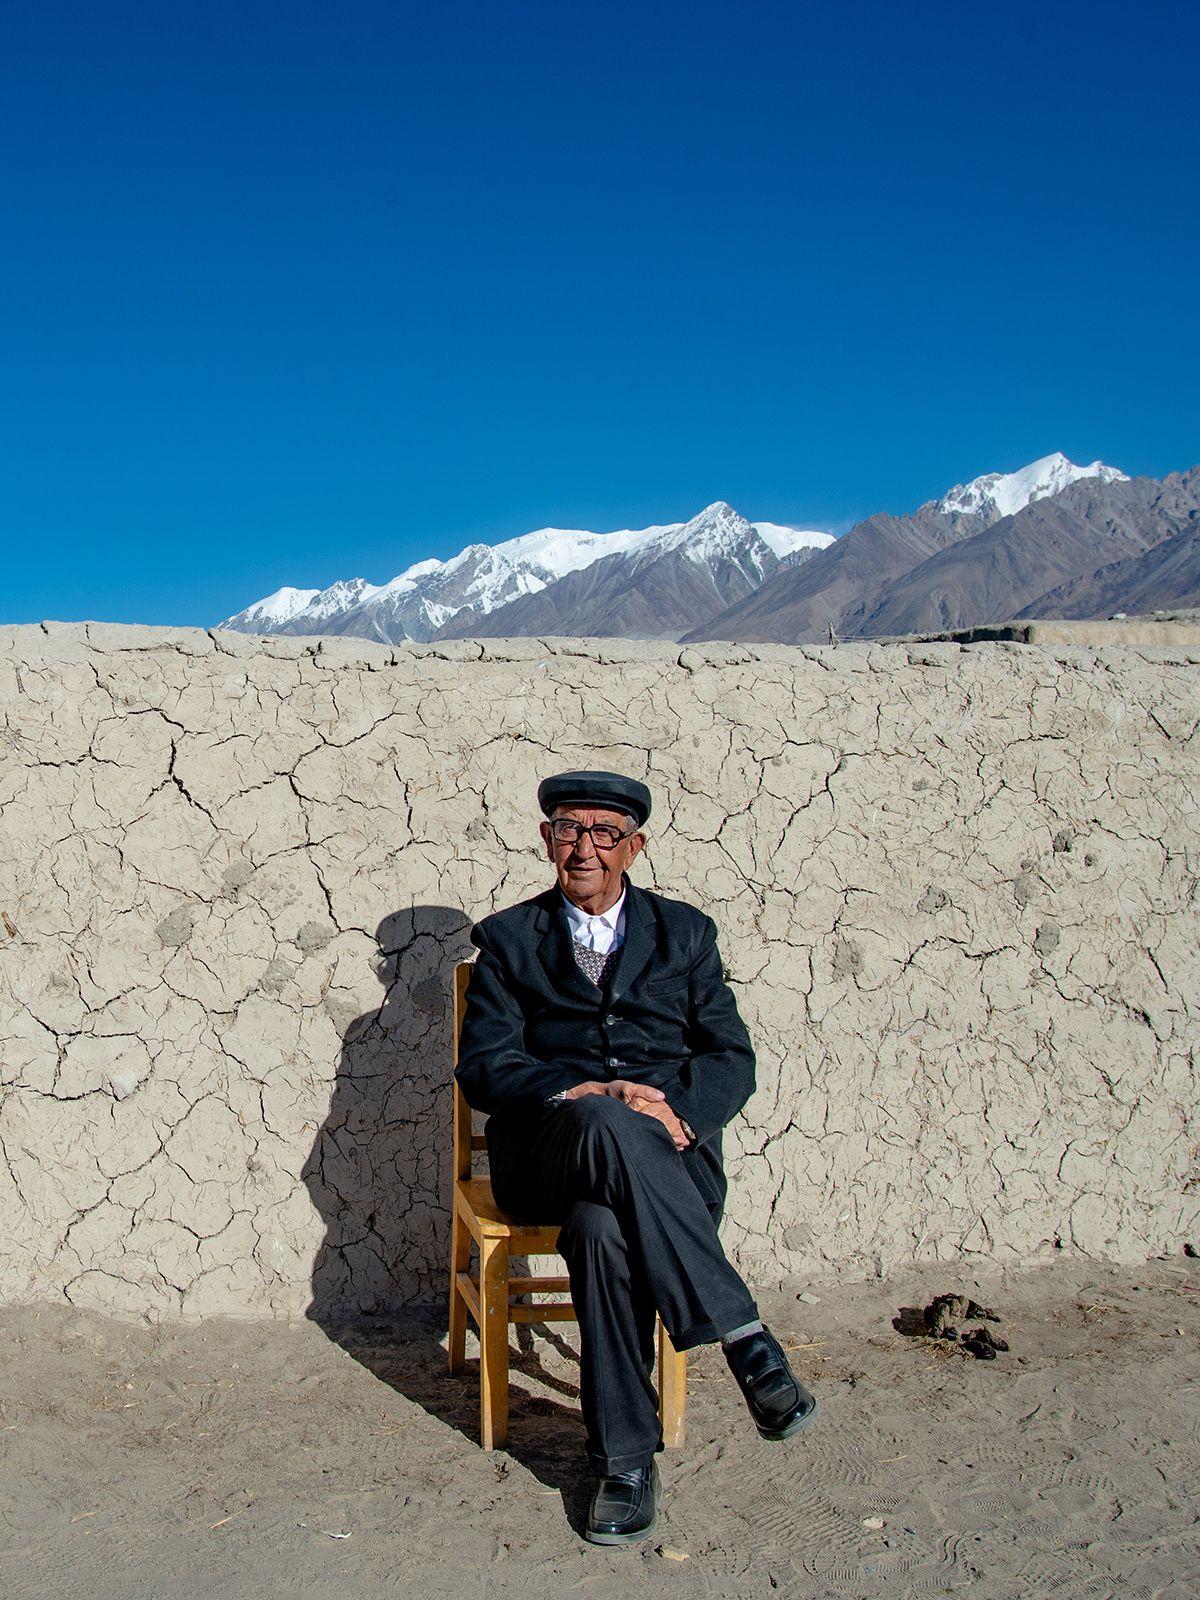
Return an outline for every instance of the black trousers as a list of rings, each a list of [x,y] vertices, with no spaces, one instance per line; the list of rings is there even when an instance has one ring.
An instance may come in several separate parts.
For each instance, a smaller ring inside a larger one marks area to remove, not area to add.
[[[487,1125],[493,1187],[499,1205],[517,1220],[557,1222],[581,1336],[581,1399],[590,1465],[602,1475],[645,1465],[663,1444],[654,1385],[654,1317],[657,1310],[678,1350],[712,1341],[758,1315],[752,1296],[722,1251],[717,1232],[718,1217],[706,1204],[663,1125],[609,1096],[592,1095],[536,1109],[532,1115],[495,1115]]]

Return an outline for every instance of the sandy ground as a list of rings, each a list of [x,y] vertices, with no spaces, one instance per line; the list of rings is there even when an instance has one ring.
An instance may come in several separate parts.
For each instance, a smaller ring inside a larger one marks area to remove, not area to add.
[[[775,1297],[764,1307],[824,1406],[813,1432],[779,1445],[758,1440],[718,1351],[692,1358],[687,1450],[665,1456],[665,1502],[656,1536],[635,1550],[598,1550],[578,1537],[590,1483],[581,1458],[572,1326],[515,1352],[511,1448],[488,1456],[475,1443],[477,1375],[449,1379],[436,1325],[358,1326],[330,1336],[312,1323],[136,1327],[58,1306],[0,1311],[0,1592],[9,1597],[293,1597],[625,1595],[853,1597],[958,1595],[980,1600],[1135,1600],[1200,1596],[1200,1262],[1179,1258],[1130,1271],[1075,1264],[974,1281],[950,1270],[912,1272],[888,1284],[817,1286],[818,1304]],[[987,1364],[892,1327],[899,1311],[954,1287],[999,1309],[1012,1353]]]

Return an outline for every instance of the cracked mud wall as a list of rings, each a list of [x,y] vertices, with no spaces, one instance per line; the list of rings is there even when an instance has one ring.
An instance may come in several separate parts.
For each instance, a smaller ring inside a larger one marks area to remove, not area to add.
[[[758,1092],[725,1137],[732,1184],[725,1238],[760,1285],[970,1254],[1025,1261],[1062,1249],[1132,1261],[1194,1237],[1200,1206],[1197,1112],[1200,653],[1165,649],[1042,649],[1006,644],[763,649],[535,640],[402,647],[99,625],[0,628],[0,1293],[155,1316],[380,1310],[443,1292],[449,1179],[448,982],[472,919],[544,887],[533,796],[539,776],[569,766],[614,766],[647,778],[657,804],[637,881],[710,909],[760,1059]]]

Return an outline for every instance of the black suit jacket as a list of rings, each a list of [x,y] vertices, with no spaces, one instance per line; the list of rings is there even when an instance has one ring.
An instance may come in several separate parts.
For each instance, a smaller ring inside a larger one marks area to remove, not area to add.
[[[725,977],[712,919],[693,906],[638,888],[626,879],[625,938],[601,989],[589,981],[575,962],[564,902],[558,887],[480,921],[470,935],[479,952],[468,991],[456,1077],[467,1101],[500,1122],[528,1119],[550,1096],[584,1081],[624,1078],[662,1088],[669,1105],[695,1131],[696,1143],[683,1156],[706,1201],[719,1210],[726,1189],[721,1150],[721,1130],[743,1106],[754,1089],[756,1059]]]

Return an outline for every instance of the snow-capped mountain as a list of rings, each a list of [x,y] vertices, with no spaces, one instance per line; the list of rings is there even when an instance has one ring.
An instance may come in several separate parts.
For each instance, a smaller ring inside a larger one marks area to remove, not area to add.
[[[300,615],[313,622],[337,614],[356,605],[365,593],[374,588],[360,577],[347,581],[339,581],[324,590],[284,587],[238,614],[241,619],[265,625],[245,630],[256,632],[277,632]]]
[[[222,626],[240,631],[300,634],[347,633],[390,642],[405,637],[425,639],[464,606],[480,616],[524,594],[532,593],[610,550],[624,549],[632,542],[668,530],[656,528],[599,534],[584,530],[544,528],[493,546],[473,543],[448,560],[427,559],[414,564],[383,584],[373,584],[362,578],[337,582],[324,590],[283,588],[225,621]]]
[[[989,524],[1017,513],[1034,501],[1056,495],[1073,483],[1086,479],[1097,479],[1102,483],[1128,481],[1127,474],[1096,460],[1088,466],[1076,466],[1060,452],[1054,452],[1012,473],[991,473],[977,478],[965,485],[956,485],[935,504],[942,514],[960,513],[981,519]]]
[[[720,501],[689,522],[602,533],[576,529],[543,528],[496,545],[472,544],[447,561],[431,559],[416,563],[386,583],[375,585],[364,579],[340,580],[324,590],[284,587],[227,619],[220,626],[249,633],[348,634],[389,642],[404,638],[427,639],[455,618],[477,624],[492,613],[609,557],[628,555],[644,559],[676,550],[698,565],[746,557],[755,583],[780,564],[833,541],[830,534],[767,523],[749,524]]]
[[[701,620],[717,615],[787,565],[794,565],[833,542],[832,535],[766,523],[752,524],[726,503],[718,500],[685,523],[650,531],[536,592],[511,601],[484,617],[466,608],[439,629],[438,638],[556,635],[602,635],[641,638],[674,638]]]
[[[990,474],[902,517],[879,514],[867,518],[795,571],[781,571],[718,617],[697,626],[687,638],[792,643],[907,636],[952,631],[1015,618],[1098,615],[1135,605],[1193,604],[1199,569],[1193,536],[1200,527],[1200,469],[1156,479],[1132,477],[1098,462],[1082,468],[1055,454],[1012,474]]]
[[[472,544],[448,560],[422,560],[382,585],[357,578],[322,590],[283,588],[227,620],[223,626],[253,633],[352,634],[377,640],[560,635],[790,642],[888,636],[960,627],[1011,616],[1036,603],[1084,605],[1088,594],[1110,591],[1090,577],[1099,567],[1134,561],[1196,522],[1194,479],[1186,473],[1165,480],[1135,479],[1097,460],[1083,467],[1054,452],[1014,472],[985,474],[904,515],[875,514],[835,541],[831,534],[748,520],[723,501],[714,502],[688,521],[606,533],[547,527],[495,545]],[[1156,595],[1192,566],[1165,556]]]

